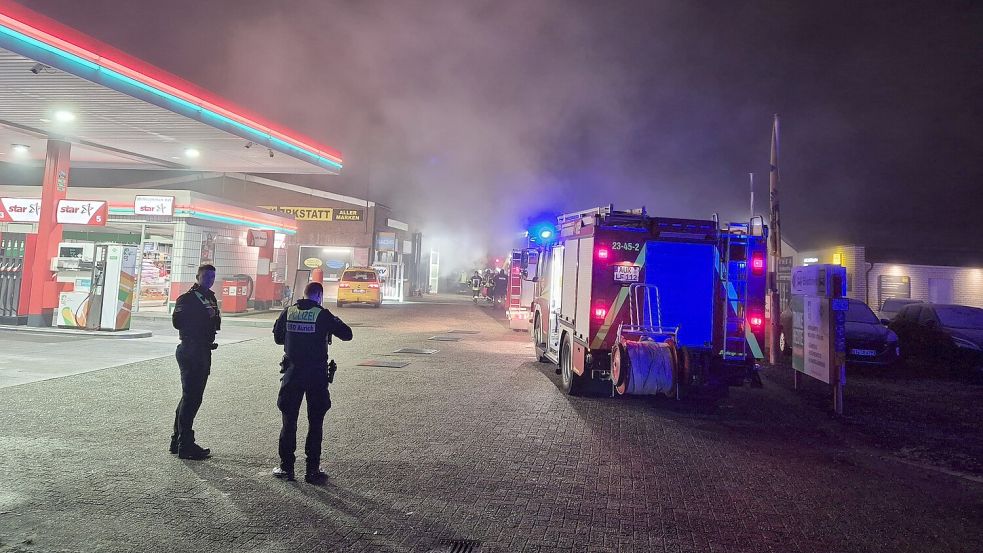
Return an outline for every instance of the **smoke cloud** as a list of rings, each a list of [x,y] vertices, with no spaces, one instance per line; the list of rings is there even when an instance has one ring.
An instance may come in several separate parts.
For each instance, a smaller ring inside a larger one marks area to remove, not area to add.
[[[320,187],[385,203],[441,244],[444,263],[504,253],[532,213],[578,210],[610,203],[625,209],[644,205],[656,216],[749,218],[747,172],[756,172],[757,212],[766,213],[771,114],[782,114],[783,235],[802,248],[836,242],[895,245],[976,244],[983,235],[978,189],[983,173],[979,93],[983,86],[978,35],[983,19],[975,3],[776,3],[550,0],[415,0],[171,1],[158,3],[88,0],[83,8],[68,0],[36,0],[24,3],[343,151],[347,165],[342,176],[319,179]],[[931,227],[931,239],[912,230]]]

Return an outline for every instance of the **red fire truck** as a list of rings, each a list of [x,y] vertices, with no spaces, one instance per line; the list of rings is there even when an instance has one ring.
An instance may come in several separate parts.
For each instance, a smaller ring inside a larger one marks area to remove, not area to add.
[[[524,306],[532,323],[531,334],[538,360],[557,364],[564,391],[572,395],[582,393],[590,381],[608,381],[613,394],[663,394],[678,398],[693,391],[716,390],[757,380],[756,363],[764,357],[767,228],[760,217],[745,223],[720,224],[716,216],[711,221],[650,217],[644,210],[618,211],[609,206],[558,216],[555,231],[540,230],[531,235],[539,242],[513,256],[512,271],[521,278],[520,300],[530,299]]]

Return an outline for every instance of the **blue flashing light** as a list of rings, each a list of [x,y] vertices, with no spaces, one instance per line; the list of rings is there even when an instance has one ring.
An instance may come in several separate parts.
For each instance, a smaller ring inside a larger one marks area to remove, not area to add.
[[[550,243],[556,239],[557,233],[555,225],[547,221],[541,221],[531,225],[527,233],[528,236],[531,243],[546,244]]]

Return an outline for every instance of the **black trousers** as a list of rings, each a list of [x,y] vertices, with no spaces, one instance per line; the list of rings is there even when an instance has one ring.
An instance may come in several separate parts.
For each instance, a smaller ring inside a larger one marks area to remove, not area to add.
[[[305,380],[285,378],[278,395],[277,405],[282,415],[282,425],[278,448],[282,468],[292,468],[295,462],[297,423],[302,400],[306,395],[309,427],[305,445],[306,465],[309,469],[318,468],[320,461],[324,418],[331,405],[326,377]]]
[[[176,358],[179,366],[182,390],[181,398],[176,410],[172,439],[178,443],[179,448],[195,443],[193,427],[194,419],[201,405],[205,388],[210,371],[211,357],[210,344],[197,344],[183,341],[176,349]]]

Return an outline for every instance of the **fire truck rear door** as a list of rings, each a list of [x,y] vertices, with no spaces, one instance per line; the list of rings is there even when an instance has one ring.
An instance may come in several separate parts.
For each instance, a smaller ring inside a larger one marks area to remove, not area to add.
[[[709,243],[650,241],[646,244],[645,282],[657,286],[659,292],[663,325],[671,327],[679,326],[679,345],[710,348],[712,343],[716,245]]]

